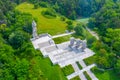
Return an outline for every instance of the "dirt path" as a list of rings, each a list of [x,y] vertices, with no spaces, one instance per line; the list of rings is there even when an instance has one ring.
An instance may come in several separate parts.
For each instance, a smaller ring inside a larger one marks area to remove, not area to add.
[[[90,32],[89,33],[93,36],[98,40],[99,40],[99,37],[97,33],[91,30],[87,27],[86,26],[86,30]]]

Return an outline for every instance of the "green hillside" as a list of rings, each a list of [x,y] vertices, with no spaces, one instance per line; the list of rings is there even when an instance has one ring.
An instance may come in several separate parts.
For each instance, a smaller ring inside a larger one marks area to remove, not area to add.
[[[33,4],[25,3],[27,2],[23,3],[17,6],[16,9],[24,13],[27,13],[32,14],[33,18],[37,19],[37,27],[39,35],[41,33],[46,33],[47,32],[52,35],[63,33],[64,33],[66,29],[66,25],[67,25],[65,22],[64,20],[64,22],[60,20],[60,16],[58,16],[55,18],[50,19],[45,17],[41,14],[41,12],[46,10],[48,8],[41,8],[41,7],[37,9],[34,9],[34,5]]]
[[[40,51],[41,50],[35,50],[31,41],[33,29],[32,28],[32,21],[35,20],[37,24],[37,32],[38,34],[47,33],[51,34],[52,36],[55,35],[65,33],[66,30],[70,31],[75,31],[75,34],[69,35],[62,37],[58,37],[53,39],[56,44],[58,44],[67,41],[72,37],[83,40],[86,39],[87,41],[87,47],[92,50],[95,54],[96,55],[90,57],[83,60],[85,62],[86,66],[88,66],[94,63],[96,64],[96,67],[92,68],[91,70],[99,80],[120,80],[120,0],[0,0],[0,80],[67,80],[67,75],[73,74],[74,70],[72,65],[64,66],[66,67],[61,68],[58,64],[54,65],[53,64],[49,58],[45,58]],[[73,62],[79,67],[82,72],[82,68],[84,71],[84,69],[81,64]],[[85,70],[84,74],[88,80],[90,79],[91,80],[89,75],[88,75]],[[76,74],[78,75],[70,80],[80,80],[78,74]],[[98,34],[99,40],[95,37],[96,33]],[[60,57],[58,58],[61,58],[61,54]],[[76,72],[80,70],[75,71]],[[41,45],[42,46],[45,44]]]

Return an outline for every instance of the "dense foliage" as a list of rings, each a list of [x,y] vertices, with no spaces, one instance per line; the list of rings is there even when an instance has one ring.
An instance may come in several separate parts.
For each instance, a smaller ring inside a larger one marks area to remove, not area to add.
[[[19,57],[22,55],[26,55],[27,52],[28,54],[28,50],[30,55],[34,50],[35,49],[29,48],[24,47],[28,45],[29,45],[30,48],[30,45],[25,43],[29,43],[30,36],[31,32],[31,26],[32,16],[28,14],[23,14],[17,11],[14,11],[14,3],[10,1],[9,0],[5,1],[0,0],[1,11],[0,22],[1,22],[0,25],[0,80],[24,80],[28,79],[29,74],[27,74],[31,72],[29,72],[30,64],[28,59],[23,57],[21,58]],[[17,56],[18,54],[19,56]]]
[[[78,17],[88,17],[92,14],[96,12],[101,9],[101,7],[105,4],[107,0],[43,0],[45,1],[41,0],[29,0],[27,1],[31,2],[35,4],[35,8],[37,8],[39,6],[46,7],[50,5],[52,5],[52,6],[56,11],[56,12],[60,13],[65,16],[71,19],[76,19]],[[49,3],[51,4],[48,4]]]
[[[103,7],[102,8],[99,12],[95,13],[91,19],[90,18],[89,27],[92,28],[98,28],[98,30],[101,35],[105,35],[107,28],[111,28],[115,29],[116,28],[120,28],[120,3],[118,2],[116,3],[110,2],[108,3]]]
[[[9,0],[3,1],[5,0],[0,0],[0,24],[5,23],[7,22],[6,18],[8,18],[6,16],[8,12],[9,12],[14,9],[15,3],[14,3]]]
[[[118,67],[120,64],[119,65],[120,47],[120,4],[119,0],[114,1],[116,2],[111,1],[107,1],[109,2],[105,4],[101,9],[101,10],[94,14],[89,21],[88,25],[89,27],[90,28],[98,32],[100,37],[101,37],[102,42],[97,42],[96,45],[94,43],[94,47],[95,46],[100,45],[98,46],[99,50],[95,51],[99,53],[98,57],[97,58],[98,61],[95,62],[100,66],[98,67],[105,68],[111,68],[115,70],[116,70],[120,69]],[[100,46],[104,46],[102,45],[106,45],[102,48],[102,47],[100,49]],[[103,55],[102,56],[102,57],[99,56]],[[120,71],[116,72],[119,73],[119,72]]]
[[[87,17],[91,16],[90,21],[89,19],[88,27],[89,27],[99,33],[100,38],[99,42],[93,37],[88,38],[88,47],[92,48],[96,53],[95,58],[94,56],[95,61],[99,68],[108,69],[113,69],[116,73],[120,74],[120,1],[118,0],[43,0],[27,0],[28,1],[34,4],[34,9],[36,9],[40,7],[49,7],[47,11],[47,8],[42,14],[46,17],[53,18],[57,17],[56,12],[57,12],[62,15],[65,15],[61,18],[62,22],[66,20],[65,16],[69,18],[71,19],[75,19],[79,17]],[[40,63],[40,60],[44,61],[37,51],[34,50],[32,44],[30,43],[30,39],[32,31],[31,23],[33,19],[32,15],[24,13],[18,12],[20,11],[15,10],[15,6],[25,1],[27,1],[25,0],[9,0],[3,1],[5,0],[0,0],[0,80],[27,80],[25,79],[32,80],[46,80],[46,77],[47,77],[51,76],[52,71],[51,63],[49,62],[48,61],[49,65],[43,67],[49,67],[42,71],[41,72],[40,67],[43,63],[39,64],[37,63]],[[71,21],[67,21],[65,22],[69,25],[66,26],[69,31],[75,30],[76,32],[76,36],[81,36],[85,38],[87,38],[88,37],[85,30],[85,26],[80,24],[79,24],[74,27],[72,22]],[[46,72],[47,71],[49,75],[48,76],[44,76],[42,72]],[[57,66],[56,68],[59,72],[60,71]],[[49,72],[48,68],[51,68],[50,70],[51,72]],[[69,71],[64,73],[66,74],[70,72]],[[46,65],[46,60],[44,64]],[[62,77],[61,80],[63,80]],[[36,57],[37,54],[38,56]]]
[[[1,7],[0,8],[2,13],[0,17],[0,54],[0,80],[48,80],[46,79],[54,80],[58,80],[60,77],[61,79],[62,80],[67,79],[64,77],[61,77],[61,75],[64,76],[63,75],[58,65],[53,68],[49,59],[44,60],[41,55],[40,51],[36,51],[33,47],[30,41],[31,34],[32,32],[32,28],[31,24],[33,20],[33,19],[32,15],[24,13],[22,13],[16,10],[14,5],[20,4],[19,3],[23,0],[11,0],[13,1],[7,0],[7,2],[0,0],[0,2],[3,4],[0,4]],[[57,74],[59,74],[55,76],[57,77],[51,77],[51,73],[52,75]],[[42,75],[46,73],[46,70],[43,69],[47,69],[48,74],[46,75]],[[11,4],[12,8],[13,9],[9,9]],[[5,8],[8,9],[4,12],[3,14]],[[43,65],[44,65],[44,67],[40,66]],[[54,70],[53,72],[51,71]],[[54,71],[57,70],[56,72]],[[2,9],[3,7],[4,9]],[[18,4],[15,4],[16,3]],[[51,70],[48,70],[49,69]]]

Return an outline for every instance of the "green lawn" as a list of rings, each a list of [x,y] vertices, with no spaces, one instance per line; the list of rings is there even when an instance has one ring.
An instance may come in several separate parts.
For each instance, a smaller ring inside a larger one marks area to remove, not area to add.
[[[84,73],[84,74],[87,79],[88,80],[92,80],[86,71],[82,73]]]
[[[61,21],[60,16],[55,17],[57,18],[50,19],[45,17],[40,13],[43,11],[47,9],[48,8],[41,8],[41,7],[37,9],[34,9],[34,5],[26,2],[24,3],[23,3],[17,6],[16,9],[24,13],[27,13],[32,14],[33,18],[37,19],[37,27],[39,35],[41,33],[48,33],[52,35],[63,33],[64,33],[66,29],[66,25],[67,25],[65,21]]]
[[[78,77],[80,76],[77,76],[71,79],[72,80],[82,80]]]
[[[56,44],[59,44],[63,42],[69,41],[71,37],[71,35],[67,35],[69,36],[65,36],[52,39],[54,40]]]
[[[95,61],[95,55],[90,57],[89,57],[85,59],[84,60],[86,64],[86,65],[90,65],[94,63]]]
[[[74,70],[72,66],[73,65],[69,65],[64,67],[63,66],[62,70],[65,76],[66,75],[67,76],[73,73],[74,71]]]
[[[63,73],[61,69],[58,65],[53,65],[50,60],[49,58],[43,58],[43,56],[38,56],[34,57],[31,61],[31,62],[37,65],[34,66],[37,66],[38,69],[37,69],[39,73],[41,71],[43,75],[43,77],[47,78],[45,79],[48,80],[67,80],[65,75]],[[43,80],[43,79],[42,78],[42,80]]]

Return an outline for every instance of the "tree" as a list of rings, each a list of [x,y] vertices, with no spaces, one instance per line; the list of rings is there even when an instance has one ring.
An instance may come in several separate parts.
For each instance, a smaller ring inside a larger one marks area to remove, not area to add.
[[[81,24],[77,24],[77,25],[74,29],[76,33],[76,35],[80,35],[81,36],[86,37],[86,33],[83,25]]]
[[[43,2],[41,2],[38,4],[42,7],[47,7],[47,3],[42,1]]]
[[[92,36],[93,37],[89,37],[87,40],[87,43],[88,47],[92,47],[93,44],[96,40],[96,38]]]
[[[68,18],[71,18],[69,19],[75,20],[77,18],[76,13],[77,12],[73,11]]]
[[[11,73],[11,72],[8,68],[4,67],[4,69],[0,69],[0,80],[14,80],[14,77]]]
[[[25,58],[31,58],[35,56],[36,54],[36,50],[34,49],[32,44],[28,42],[29,43],[24,43],[20,49],[19,47],[18,53],[22,54],[20,55],[23,56]]]
[[[74,23],[70,20],[69,20],[65,22],[69,25],[72,25]]]
[[[15,0],[16,3],[19,4],[23,1],[21,0]]]
[[[10,80],[8,79],[13,80],[14,78],[14,77],[11,72],[11,66],[13,65],[14,57],[14,51],[11,46],[10,46],[6,44],[5,43],[4,39],[0,36],[0,80]]]
[[[108,28],[113,28],[111,29],[119,28],[120,26],[120,20],[119,16],[120,18],[119,9],[120,11],[119,3],[115,3],[111,0],[112,1],[108,1],[106,0],[107,3],[100,9],[101,10],[96,13],[92,15],[92,17],[89,22],[88,25],[90,28],[98,28],[98,31],[100,35],[104,36],[107,31]]]
[[[5,16],[1,10],[0,11],[0,24],[4,23],[5,21]]]
[[[34,4],[34,9],[37,9],[39,6],[39,4],[37,3]]]
[[[68,31],[72,31],[74,28],[74,26],[72,25],[67,25],[67,27]]]
[[[104,38],[104,42],[108,44],[111,50],[112,51],[116,51],[114,52],[118,55],[120,55],[119,53],[120,51],[120,37],[119,39],[120,35],[120,29],[113,29],[109,28],[108,30],[107,28],[107,32],[105,37]]]
[[[94,29],[96,27],[95,24],[96,21],[95,18],[90,18],[89,20],[88,27],[92,29]]]
[[[116,64],[115,65],[115,69],[118,74],[120,74],[120,59],[118,59]]]
[[[106,68],[104,69],[109,68],[111,67],[111,64],[109,62],[109,58],[106,56],[102,56],[102,57],[98,55],[97,57],[96,55],[95,62],[98,66],[98,67],[102,68]]]
[[[8,45],[3,42],[0,42],[0,63],[4,63],[2,64],[7,63],[9,63],[13,60],[14,54],[13,55],[14,51],[11,46]]]
[[[21,47],[24,42],[29,40],[29,35],[27,33],[20,31],[16,31],[12,33],[11,33],[9,37],[9,42],[13,47],[14,48],[16,49]]]
[[[0,31],[1,33],[5,32],[6,24],[1,24],[0,27]]]
[[[29,62],[25,59],[19,60],[21,59],[17,58],[13,68],[12,71],[13,69],[13,74],[16,79],[19,80],[26,80],[27,78],[27,77],[29,70]]]

